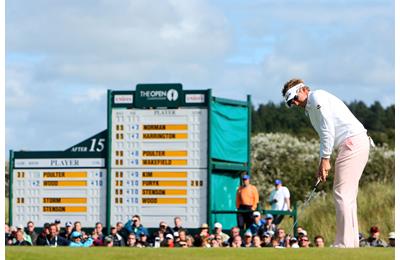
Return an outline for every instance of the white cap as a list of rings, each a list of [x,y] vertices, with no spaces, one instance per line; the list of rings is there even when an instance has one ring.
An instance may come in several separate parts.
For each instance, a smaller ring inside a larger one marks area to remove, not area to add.
[[[395,239],[395,232],[390,232],[389,235],[389,239]]]
[[[271,230],[268,230],[267,233],[269,233],[271,237],[274,236],[275,232]]]
[[[302,84],[304,83],[300,83],[296,85],[288,90],[287,91],[285,94],[284,99],[285,99],[285,103],[287,107],[291,107],[291,103],[294,98],[296,95],[298,90],[306,85]]]
[[[254,211],[253,214],[253,216],[261,216],[260,212],[258,211]]]
[[[307,234],[306,230],[303,230],[298,233],[303,235],[306,236],[307,236]]]
[[[214,224],[214,228],[217,228],[222,229],[222,224],[218,222],[217,222]]]
[[[166,237],[167,238],[173,239],[173,238],[172,234],[167,234]]]
[[[252,234],[251,231],[246,231],[244,235],[246,236],[250,236],[251,238]]]

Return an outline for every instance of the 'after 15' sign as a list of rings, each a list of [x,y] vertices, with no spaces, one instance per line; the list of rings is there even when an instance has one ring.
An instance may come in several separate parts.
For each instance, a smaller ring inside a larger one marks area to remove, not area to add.
[[[182,105],[183,101],[183,97],[182,84],[139,84],[136,86],[135,97],[135,106],[143,108],[148,107],[164,107],[173,108]]]

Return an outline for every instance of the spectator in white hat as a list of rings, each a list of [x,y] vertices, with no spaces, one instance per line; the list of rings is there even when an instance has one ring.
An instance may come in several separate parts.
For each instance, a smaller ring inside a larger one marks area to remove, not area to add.
[[[292,237],[290,240],[290,247],[293,248],[300,248],[299,244],[298,243],[298,239],[297,241],[296,237]]]
[[[300,241],[303,236],[307,236],[308,235],[306,230],[302,229],[298,232],[298,241]]]
[[[260,233],[261,228],[264,226],[265,222],[262,218],[261,220],[261,215],[259,211],[254,211],[253,214],[253,222],[251,226],[249,227],[248,231],[250,231],[254,237],[254,235],[259,235]]]
[[[244,235],[244,247],[252,247],[253,243],[252,245],[252,233],[250,231],[246,231]]]
[[[395,232],[390,232],[389,235],[388,239],[389,239],[388,247],[395,247]]]
[[[161,247],[170,247],[170,248],[174,247],[174,238],[172,234],[167,234],[165,237],[164,241],[161,242]]]
[[[230,238],[230,236],[223,232],[222,231],[222,224],[218,222],[217,221],[214,225],[214,236],[216,235],[220,235],[222,240],[222,242],[227,243],[227,242]]]
[[[69,221],[65,223],[65,228],[64,230],[60,232],[60,236],[68,240],[71,240],[72,242],[71,235],[73,231],[73,226],[72,222]]]

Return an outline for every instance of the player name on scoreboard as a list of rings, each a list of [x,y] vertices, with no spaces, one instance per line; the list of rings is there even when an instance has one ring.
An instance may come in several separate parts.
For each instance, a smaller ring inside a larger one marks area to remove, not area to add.
[[[145,204],[187,204],[187,199],[185,198],[142,198],[142,203]]]
[[[87,176],[87,172],[43,172],[43,178],[86,178]]]
[[[144,159],[143,161],[142,159],[142,164],[145,165],[187,165],[187,160],[182,160],[164,159]]]
[[[78,212],[83,213],[87,211],[87,207],[83,206],[44,206],[43,208],[43,212],[67,212],[65,213],[72,212]]]
[[[166,156],[177,157],[184,157],[188,155],[188,152],[184,150],[178,151],[179,150],[173,151],[175,150],[171,150],[169,151],[142,151],[142,156],[145,157],[162,157]]]
[[[75,187],[83,186],[87,186],[87,181],[43,181],[43,186],[63,186],[70,187],[77,186]]]
[[[187,195],[187,190],[176,190],[172,189],[168,190],[164,189],[143,189],[142,191],[142,195]]]
[[[187,124],[161,124],[157,125],[153,124],[146,124],[144,125],[143,126],[143,130],[188,130],[188,128]]]
[[[147,133],[149,134],[144,133],[143,135],[143,139],[187,139],[188,135],[185,133],[163,133],[165,134],[157,133]]]

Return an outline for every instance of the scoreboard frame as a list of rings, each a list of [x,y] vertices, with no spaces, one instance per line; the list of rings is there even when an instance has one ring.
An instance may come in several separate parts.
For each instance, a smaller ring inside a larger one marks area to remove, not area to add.
[[[106,185],[105,225],[110,232],[111,223],[111,215],[113,183],[111,181],[111,173],[112,165],[111,161],[112,151],[112,111],[114,108],[129,109],[159,109],[202,108],[207,109],[207,164],[206,211],[206,220],[210,227],[217,216],[223,215],[225,210],[211,209],[212,196],[219,196],[213,193],[213,188],[212,177],[214,172],[225,172],[230,174],[241,181],[240,174],[245,171],[249,176],[251,172],[250,148],[251,128],[251,96],[247,95],[246,101],[241,101],[223,98],[213,97],[211,89],[201,90],[182,90],[182,84],[172,84],[138,84],[135,90],[107,90],[107,129],[101,132],[64,151],[16,151],[10,150],[9,172],[10,176],[9,195],[9,221],[12,225],[13,217],[13,171],[15,167],[14,160],[21,157],[30,158],[104,158],[106,173]],[[243,108],[247,109],[247,162],[222,161],[211,157],[213,146],[211,122],[213,117],[211,106],[212,103],[217,103],[229,106]],[[105,148],[100,152],[88,152],[94,145]],[[157,99],[152,100],[153,96],[159,94],[165,90],[169,93],[164,96],[157,96]],[[103,143],[99,142],[100,138],[105,139]],[[171,88],[173,91],[168,92]]]

